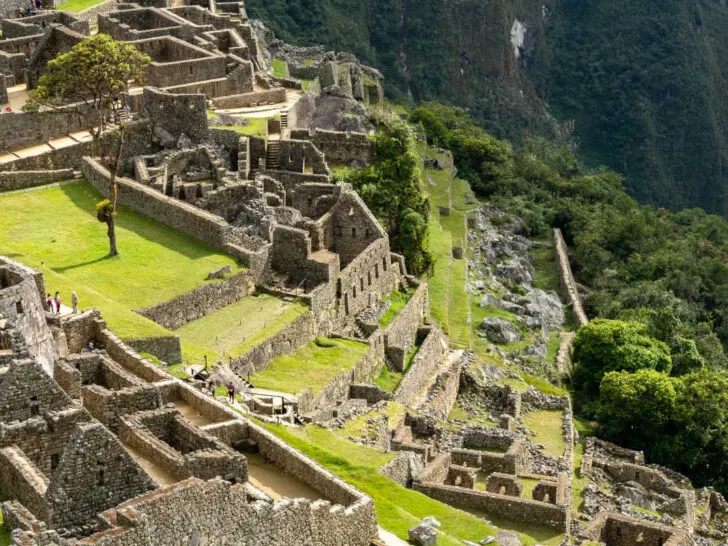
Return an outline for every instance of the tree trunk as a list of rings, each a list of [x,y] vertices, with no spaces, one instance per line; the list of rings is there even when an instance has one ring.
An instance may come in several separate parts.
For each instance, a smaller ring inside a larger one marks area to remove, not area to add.
[[[115,224],[115,220],[113,212],[106,215],[107,233],[109,239],[110,249],[110,256],[117,256],[118,252],[116,243]]]

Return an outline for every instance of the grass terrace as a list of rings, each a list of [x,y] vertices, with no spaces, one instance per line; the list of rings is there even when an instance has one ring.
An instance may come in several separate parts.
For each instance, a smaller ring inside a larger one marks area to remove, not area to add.
[[[351,370],[364,356],[369,348],[367,344],[349,340],[329,338],[318,338],[291,354],[278,357],[265,369],[251,376],[251,381],[255,387],[273,390],[292,394],[296,394],[310,387],[316,395],[332,380],[340,373]]]
[[[224,356],[238,357],[243,355],[266,339],[276,334],[308,310],[308,306],[295,302],[286,302],[266,294],[246,296],[233,304],[217,310],[199,319],[187,323],[175,331],[183,343],[183,358],[190,361],[195,360],[199,351],[196,347],[207,350],[208,361]]]
[[[545,454],[554,457],[562,457],[566,447],[563,432],[564,412],[560,410],[535,410],[523,416],[522,421],[531,431],[535,433],[534,443],[543,445]]]
[[[404,292],[397,290],[391,294],[387,300],[391,301],[391,305],[387,311],[379,320],[379,324],[383,329],[390,325],[406,305],[415,290],[411,290]]]
[[[442,523],[437,545],[442,546],[461,546],[463,541],[478,542],[488,536],[497,534],[497,530],[480,518],[437,501],[419,493],[401,486],[378,473],[378,468],[393,458],[395,453],[384,454],[373,448],[359,445],[345,439],[336,433],[314,425],[293,429],[279,425],[260,423],[270,431],[297,449],[374,499],[379,524],[405,541],[408,537],[408,529],[418,524],[425,516],[433,516]],[[532,529],[528,527],[529,535],[520,535],[523,546],[533,546],[538,543],[548,546],[557,546],[563,536],[555,537],[552,530],[536,527]],[[518,524],[510,523],[503,528],[521,531]]]
[[[69,0],[56,6],[55,10],[64,11],[68,11],[76,13],[84,10],[99,4],[105,0]]]
[[[43,272],[48,292],[60,291],[63,300],[68,304],[73,289],[78,294],[81,309],[98,307],[111,328],[122,338],[129,339],[170,334],[163,327],[131,311],[166,301],[210,281],[205,281],[206,273],[228,264],[236,271],[240,270],[234,259],[193,238],[122,206],[117,208],[116,229],[120,256],[109,257],[106,227],[96,219],[95,204],[103,198],[88,182],[80,181],[36,189],[0,194],[0,247],[6,255]]]
[[[465,211],[475,206],[475,203],[467,203],[466,195],[471,194],[466,180],[453,179],[449,170],[424,169],[425,185],[431,197],[432,211],[429,228],[430,247],[435,259],[434,273],[429,280],[431,314],[448,334],[452,346],[464,348],[471,347],[473,341],[470,325],[468,321],[469,296],[465,289],[467,259],[452,259],[452,247],[466,247],[466,216]],[[450,216],[441,215],[438,207],[450,207]],[[428,157],[441,157],[431,150],[427,150]]]
[[[11,538],[9,530],[3,522],[2,512],[0,510],[0,546],[9,546],[11,543]]]
[[[375,384],[381,388],[384,392],[394,392],[409,368],[413,359],[419,350],[420,345],[414,345],[409,351],[405,358],[404,372],[391,371],[387,365],[383,366],[380,376],[375,380]]]
[[[273,77],[288,78],[289,76],[289,71],[287,62],[283,60],[277,59],[271,59],[271,65],[273,72]]]

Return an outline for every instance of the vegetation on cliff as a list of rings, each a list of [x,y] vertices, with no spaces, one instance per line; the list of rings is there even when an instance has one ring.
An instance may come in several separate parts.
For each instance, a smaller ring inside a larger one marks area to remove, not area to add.
[[[728,491],[725,467],[728,456],[728,387],[726,349],[728,345],[728,222],[696,208],[676,213],[639,205],[623,191],[621,176],[607,169],[586,169],[570,151],[537,137],[516,148],[487,134],[462,111],[436,104],[425,104],[411,112],[410,120],[420,125],[430,141],[451,150],[460,176],[468,180],[477,194],[496,206],[522,217],[530,237],[544,237],[552,227],[560,227],[571,248],[577,277],[591,287],[585,306],[592,317],[603,317],[578,331],[574,346],[576,411],[600,421],[602,435],[621,444],[646,451],[647,458],[688,474],[698,485],[711,484]]]
[[[483,2],[472,0],[421,0],[412,3],[395,0],[250,0],[247,5],[249,15],[263,19],[279,37],[301,45],[324,44],[327,48],[350,52],[384,72],[388,96],[395,100],[438,100],[468,108],[476,121],[492,135],[520,143],[532,135],[573,137],[588,165],[606,165],[625,174],[625,185],[631,196],[676,210],[696,205],[714,213],[724,213],[724,166],[727,162],[728,86],[728,5],[710,0],[642,0],[529,2],[525,0]],[[520,47],[513,46],[515,23],[524,32]]]

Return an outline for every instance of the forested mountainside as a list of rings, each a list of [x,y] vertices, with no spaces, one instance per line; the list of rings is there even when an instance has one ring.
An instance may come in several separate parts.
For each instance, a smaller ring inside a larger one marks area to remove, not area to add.
[[[636,199],[675,209],[698,206],[715,213],[724,213],[724,165],[728,157],[728,5],[723,0],[491,0],[251,0],[248,4],[249,15],[263,19],[282,38],[301,45],[323,43],[329,48],[350,51],[385,74],[389,96],[395,99],[437,100],[466,107],[485,129],[496,136],[519,142],[529,134],[573,139],[588,166],[606,165],[624,174],[626,188]]]

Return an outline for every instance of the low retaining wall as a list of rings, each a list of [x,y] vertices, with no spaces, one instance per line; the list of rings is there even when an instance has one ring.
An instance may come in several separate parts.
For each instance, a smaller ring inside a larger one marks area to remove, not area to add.
[[[135,311],[139,314],[170,330],[175,330],[190,321],[198,319],[213,311],[234,303],[253,291],[257,280],[251,272],[247,270],[236,273],[227,279],[210,282],[165,302]]]
[[[0,171],[0,193],[10,191],[31,188],[48,184],[53,182],[72,179],[73,177],[73,170],[69,168],[65,169],[44,171]]]
[[[514,520],[553,527],[563,531],[567,531],[570,520],[570,512],[567,506],[560,506],[533,500],[467,489],[461,487],[444,485],[432,483],[422,483],[414,482],[413,489],[437,500],[458,508],[472,508],[482,510],[490,514],[496,515]]]
[[[583,309],[581,300],[571,268],[569,261],[567,247],[560,229],[554,228],[554,234],[555,248],[557,255],[557,264],[559,275],[559,282],[562,295],[572,307],[578,326],[587,325],[589,321]]]
[[[287,99],[286,88],[274,88],[271,89],[214,98],[213,103],[216,108],[224,109],[235,108],[239,108],[271,103],[285,103]]]
[[[264,369],[277,357],[291,353],[305,345],[315,337],[316,333],[314,315],[310,311],[301,315],[274,335],[262,341],[255,347],[240,357],[233,359],[230,365],[234,372],[243,377]]]
[[[160,360],[170,364],[180,363],[182,359],[180,339],[176,336],[157,336],[149,338],[125,340],[127,344],[136,351],[151,354]]]

